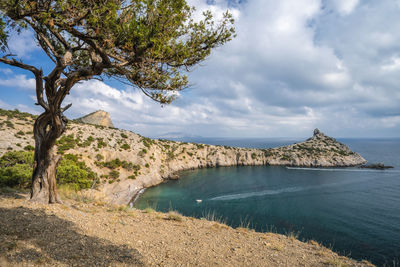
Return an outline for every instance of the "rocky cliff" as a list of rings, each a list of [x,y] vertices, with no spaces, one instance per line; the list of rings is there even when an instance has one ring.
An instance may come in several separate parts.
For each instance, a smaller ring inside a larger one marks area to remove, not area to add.
[[[64,136],[59,141],[60,148],[64,148],[63,153],[75,154],[99,175],[100,181],[99,190],[107,196],[110,202],[124,204],[129,203],[141,189],[156,185],[167,179],[178,178],[176,173],[183,170],[208,167],[247,165],[272,165],[312,167],[340,167],[361,165],[367,162],[360,155],[351,151],[347,146],[316,130],[311,138],[303,142],[284,147],[269,149],[257,149],[220,146],[150,139],[129,131],[88,124],[71,122]],[[21,150],[28,145],[33,145],[32,130],[34,119],[30,116],[16,116],[4,115],[0,115],[0,156],[8,150]]]
[[[108,112],[102,110],[98,110],[98,111],[91,113],[75,120],[78,122],[79,122],[96,125],[101,126],[109,127],[113,128],[114,126],[111,120],[110,115]]]

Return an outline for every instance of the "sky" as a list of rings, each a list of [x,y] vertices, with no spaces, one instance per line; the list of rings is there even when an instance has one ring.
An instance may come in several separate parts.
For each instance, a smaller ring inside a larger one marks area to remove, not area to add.
[[[287,137],[310,137],[315,127],[331,136],[338,137],[400,137],[400,0],[252,0],[188,0],[189,4],[196,7],[196,19],[205,10],[211,10],[217,20],[227,8],[234,15],[237,38],[212,52],[210,57],[188,73],[192,87],[178,93],[178,99],[171,104],[163,107],[148,98],[135,88],[113,81],[103,82],[94,79],[74,86],[65,102],[74,104],[65,114],[70,118],[76,118],[100,109],[109,112],[114,125],[150,137],[174,135],[186,136],[250,138]],[[32,74],[0,63],[0,108],[13,109],[39,114],[42,108],[35,106],[35,85]],[[42,67],[45,72],[50,70],[51,64],[35,43],[31,32],[27,31],[11,38],[10,49],[27,63]]]

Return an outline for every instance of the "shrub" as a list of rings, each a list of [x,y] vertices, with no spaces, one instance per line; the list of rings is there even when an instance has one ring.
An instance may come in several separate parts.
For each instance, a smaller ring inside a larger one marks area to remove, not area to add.
[[[29,151],[33,151],[34,149],[35,148],[31,145],[28,145],[24,147],[24,150]]]
[[[253,153],[252,152],[251,157],[253,160],[257,158],[257,157],[256,153]]]
[[[59,184],[68,184],[76,190],[88,188],[91,186],[97,175],[83,162],[78,161],[78,156],[71,154],[66,154],[60,163],[57,169],[57,179]]]
[[[142,149],[138,154],[138,156],[142,156],[141,157],[145,155],[147,152],[147,150],[146,149]]]
[[[124,138],[128,138],[128,137],[125,133],[121,133],[121,137]]]
[[[125,150],[130,149],[130,145],[126,143],[125,143],[120,147]]]
[[[100,154],[96,154],[96,156],[95,156],[98,161],[100,161],[104,159],[104,156]]]
[[[172,220],[180,222],[182,221],[182,217],[179,213],[174,211],[170,211],[168,214],[168,215],[166,219],[168,220]]]
[[[145,166],[147,168],[151,167],[150,166],[149,163],[146,163]]]
[[[97,146],[98,148],[102,148],[107,146],[108,145],[104,142],[103,138],[97,138],[98,143]]]
[[[18,135],[24,135],[26,134],[22,131],[18,131],[17,134]]]
[[[60,138],[56,143],[58,146],[58,151],[60,154],[64,154],[65,151],[71,149],[73,149],[75,146],[76,142],[73,134],[69,134],[71,135],[65,135]]]
[[[110,172],[109,175],[110,178],[115,179],[119,177],[120,175],[120,173],[118,171],[114,170]]]
[[[31,182],[33,167],[34,153],[31,151],[11,151],[3,155],[0,159],[0,186],[5,186],[23,188],[27,188],[31,186]],[[77,155],[66,154],[57,168],[57,180],[59,185],[66,184],[75,190],[78,190],[90,187],[97,176],[97,175],[86,166],[84,162],[80,162]]]
[[[145,147],[150,148],[151,145],[155,143],[155,141],[151,139],[146,137],[142,137],[142,141]]]
[[[1,187],[5,186],[10,187],[26,188],[30,187],[31,183],[32,174],[33,168],[33,153],[31,152],[15,151],[5,153],[0,159],[0,185]]]
[[[136,175],[131,175],[126,178],[130,179],[134,179],[132,180],[136,179]]]

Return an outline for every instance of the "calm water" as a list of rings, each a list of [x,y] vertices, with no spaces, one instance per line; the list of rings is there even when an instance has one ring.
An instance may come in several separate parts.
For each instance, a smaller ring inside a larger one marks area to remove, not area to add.
[[[368,140],[343,139],[342,141],[361,154],[370,162],[383,162],[396,168],[392,170],[362,170],[353,168],[343,169],[306,169],[262,166],[254,167],[234,167],[205,169],[183,172],[180,180],[169,182],[147,190],[136,203],[138,208],[153,207],[162,211],[173,209],[187,216],[202,217],[210,213],[222,218],[231,226],[247,225],[259,231],[272,230],[283,234],[292,232],[298,233],[300,239],[313,239],[344,255],[359,259],[367,259],[378,265],[399,265],[400,261],[400,139]],[[213,141],[206,142],[213,144],[265,147],[293,143],[293,140],[259,140]],[[197,203],[196,199],[201,199],[202,203]]]

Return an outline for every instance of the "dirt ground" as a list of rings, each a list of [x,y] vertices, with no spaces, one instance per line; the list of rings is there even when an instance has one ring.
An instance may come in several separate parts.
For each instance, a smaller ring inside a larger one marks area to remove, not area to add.
[[[272,233],[260,233],[244,228],[234,229],[218,222],[185,217],[173,212],[167,213],[159,213],[149,209],[144,211],[129,209],[123,206],[108,206],[100,202],[85,203],[67,199],[64,204],[43,205],[28,202],[25,195],[3,192],[0,196],[0,266],[372,266],[367,262],[358,262],[337,254],[313,241],[307,243],[301,242],[295,238]]]

